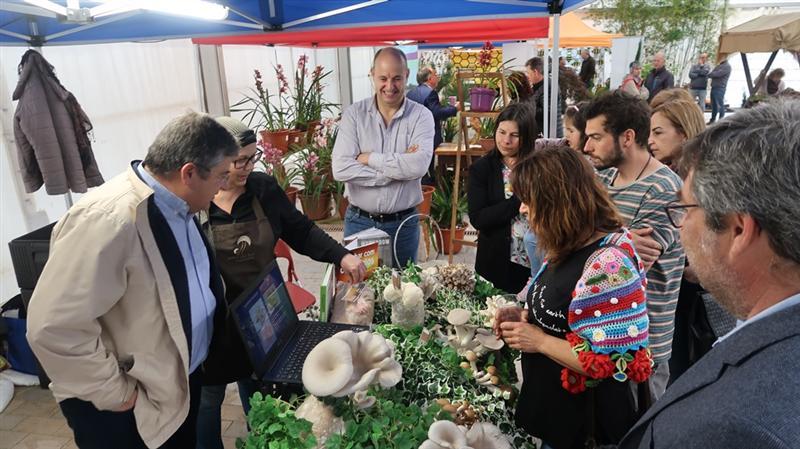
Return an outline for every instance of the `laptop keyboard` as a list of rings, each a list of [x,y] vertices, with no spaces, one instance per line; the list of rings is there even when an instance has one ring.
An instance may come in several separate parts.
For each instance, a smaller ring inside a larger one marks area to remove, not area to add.
[[[353,327],[348,325],[338,326],[334,323],[328,323],[325,325],[303,326],[295,340],[295,345],[293,349],[286,359],[284,364],[277,372],[277,376],[282,379],[300,379],[302,374],[302,367],[309,352],[321,341],[332,336],[340,331],[350,329]]]

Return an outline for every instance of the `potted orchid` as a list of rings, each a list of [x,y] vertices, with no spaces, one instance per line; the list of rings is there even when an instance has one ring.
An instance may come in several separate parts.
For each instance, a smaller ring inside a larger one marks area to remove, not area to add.
[[[295,204],[299,189],[291,184],[297,179],[299,173],[297,168],[286,168],[284,154],[278,149],[267,142],[261,141],[258,145],[263,154],[259,162],[265,172],[273,176],[284,191],[289,199],[290,203]]]
[[[303,184],[303,190],[298,194],[305,214],[312,220],[320,220],[330,217],[331,209],[331,192],[327,189],[330,181],[329,175],[326,171],[322,169],[319,155],[311,150],[307,149],[296,153],[297,157],[298,170],[299,176],[302,180]]]
[[[479,112],[487,112],[492,110],[492,106],[497,93],[496,90],[496,80],[485,76],[492,71],[492,65],[494,45],[487,40],[479,53],[477,71],[480,75],[478,77],[478,85],[470,89],[470,107],[472,111]]]
[[[289,86],[281,65],[277,65],[275,69],[276,75],[279,82],[278,94],[271,94],[268,88],[264,87],[260,70],[254,70],[254,81],[255,87],[250,95],[245,95],[243,99],[231,106],[231,112],[244,112],[243,119],[248,125],[248,127],[259,130],[262,141],[266,142],[284,153],[288,150],[289,143],[294,141],[290,138],[291,128],[294,123],[294,114],[285,97],[289,92]]]
[[[324,66],[318,65],[311,73],[310,79],[307,66],[309,57],[301,54],[294,75],[294,89],[292,93],[292,99],[294,111],[294,124],[295,128],[308,131],[307,138],[311,140],[321,119],[322,111],[330,111],[335,104],[327,102],[323,97],[323,79],[330,75],[332,71],[324,71]]]

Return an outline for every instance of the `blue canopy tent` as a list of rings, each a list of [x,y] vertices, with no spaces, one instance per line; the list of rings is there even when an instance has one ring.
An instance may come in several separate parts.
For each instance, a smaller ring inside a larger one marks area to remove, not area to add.
[[[259,31],[270,32],[291,30],[336,29],[365,26],[503,18],[542,17],[575,9],[592,1],[586,0],[389,0],[209,0],[227,8],[228,14],[221,20],[204,20],[180,15],[172,15],[146,9],[122,8],[118,5],[146,5],[156,2],[132,0],[79,1],[75,0],[5,0],[0,3],[0,45],[67,45],[110,42],[159,40],[177,38],[249,34]],[[161,1],[178,5],[182,0]],[[62,8],[47,8],[48,3]]]
[[[482,19],[505,19],[556,16],[592,2],[588,0],[318,0],[217,0],[208,2],[223,6],[227,14],[218,20],[204,20],[184,15],[190,8],[170,14],[158,11],[165,6],[178,7],[186,4],[188,0],[107,0],[103,1],[59,0],[2,0],[0,4],[0,45],[33,46],[91,44],[130,41],[149,41],[193,37],[230,36],[258,32],[266,33],[293,30],[338,30],[346,40],[347,28],[382,25],[424,23],[435,23]],[[555,131],[555,97],[550,99],[550,135]],[[557,67],[553,67],[549,92],[557,92]],[[556,19],[554,44],[558,48],[558,23]]]

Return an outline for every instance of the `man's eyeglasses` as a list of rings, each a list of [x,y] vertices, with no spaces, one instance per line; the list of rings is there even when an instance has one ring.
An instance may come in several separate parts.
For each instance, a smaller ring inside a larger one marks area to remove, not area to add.
[[[668,205],[664,206],[664,208],[671,223],[675,228],[680,228],[683,226],[683,222],[688,212],[689,208],[699,207],[699,204],[689,204],[685,205],[672,202]]]
[[[239,169],[245,168],[247,166],[252,163],[254,164],[258,160],[263,156],[263,151],[257,150],[252,156],[240,158],[233,161],[234,168]]]

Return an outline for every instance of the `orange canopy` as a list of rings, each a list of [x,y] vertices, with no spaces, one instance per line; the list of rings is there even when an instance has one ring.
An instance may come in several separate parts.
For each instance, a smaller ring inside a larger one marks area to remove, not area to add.
[[[573,11],[564,15],[560,19],[559,48],[566,48],[591,47],[611,47],[613,38],[624,37],[622,34],[612,34],[597,30],[589,26],[579,17]],[[550,17],[549,37],[551,47],[553,39],[553,18]]]

